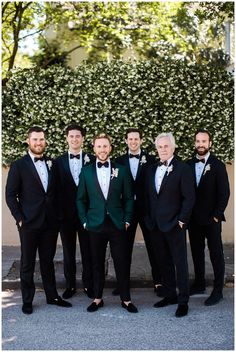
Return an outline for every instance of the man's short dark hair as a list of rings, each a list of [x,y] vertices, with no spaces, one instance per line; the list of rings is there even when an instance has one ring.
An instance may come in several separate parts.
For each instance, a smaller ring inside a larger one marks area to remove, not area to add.
[[[196,135],[199,133],[204,133],[208,135],[209,137],[209,141],[212,141],[212,137],[209,131],[205,129],[201,128],[200,128],[195,132],[194,139],[196,139]]]
[[[81,132],[81,135],[84,137],[86,133],[85,129],[79,125],[75,123],[72,124],[69,125],[69,127],[68,125],[65,131],[67,137],[69,133],[69,131],[73,130],[77,130]]]
[[[32,134],[30,133],[37,132],[43,132],[45,135],[45,130],[42,128],[38,126],[34,126],[30,127],[27,133],[28,137]]]
[[[128,138],[128,134],[133,132],[138,133],[139,133],[140,139],[142,139],[142,131],[140,129],[136,128],[128,128],[126,131],[126,138],[125,136],[126,140]]]

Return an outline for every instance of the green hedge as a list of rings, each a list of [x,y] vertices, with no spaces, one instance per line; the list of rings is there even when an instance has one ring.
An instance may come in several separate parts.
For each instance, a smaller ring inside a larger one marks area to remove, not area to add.
[[[8,164],[25,153],[26,147],[25,141],[27,128],[35,124],[47,129],[48,154],[55,157],[64,152],[66,148],[64,131],[66,126],[72,122],[77,122],[86,127],[87,132],[84,149],[91,151],[91,139],[97,132],[106,131],[113,139],[113,156],[124,152],[126,148],[124,137],[125,130],[130,127],[142,128],[145,138],[143,145],[145,149],[153,153],[155,149],[153,143],[157,133],[171,131],[175,135],[178,146],[177,152],[180,157],[185,159],[191,156],[193,151],[193,138],[195,130],[200,127],[208,128],[213,136],[213,151],[222,160],[227,162],[232,160],[234,143],[233,132],[233,78],[225,69],[209,64],[192,64],[167,58],[160,61],[130,62],[115,61],[110,64],[104,63],[99,63],[95,65],[80,65],[75,70],[58,66],[52,66],[45,70],[37,70],[33,69],[21,70],[13,73],[3,93],[3,120],[2,125],[3,141],[3,164]]]

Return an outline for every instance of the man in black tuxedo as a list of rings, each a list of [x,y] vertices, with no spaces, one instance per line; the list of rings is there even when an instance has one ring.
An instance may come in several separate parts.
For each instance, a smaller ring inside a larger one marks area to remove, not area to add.
[[[79,181],[79,176],[82,168],[95,160],[95,157],[86,153],[81,150],[85,135],[85,129],[75,123],[70,125],[66,129],[66,139],[68,144],[69,150],[55,160],[55,165],[57,181],[57,194],[60,212],[60,233],[63,247],[64,267],[64,274],[66,281],[66,289],[63,294],[63,298],[71,298],[76,292],[76,247],[77,233],[79,239],[83,270],[82,273],[82,279],[84,287],[84,292],[91,298],[93,298],[92,266],[89,240],[87,232],[85,231],[78,218],[76,206],[76,197]]]
[[[150,239],[150,235],[144,221],[144,212],[145,208],[144,204],[145,196],[144,198],[145,190],[145,173],[147,166],[154,163],[157,157],[148,154],[143,150],[141,149],[142,141],[142,132],[136,128],[129,128],[126,132],[126,136],[125,140],[128,147],[127,153],[117,158],[115,162],[126,166],[132,179],[134,192],[134,213],[132,221],[127,231],[128,238],[129,258],[131,267],[133,246],[134,244],[135,236],[138,224],[140,225],[143,235],[149,259],[151,267],[154,286],[155,291],[160,292],[161,286],[161,280],[160,273]],[[116,288],[113,292],[114,296],[119,292]]]
[[[150,231],[152,244],[161,270],[162,281],[166,294],[164,299],[154,304],[156,308],[164,307],[170,304],[179,304],[175,314],[177,317],[185,316],[188,312],[189,289],[188,284],[188,271],[186,241],[186,225],[190,217],[195,198],[194,185],[194,179],[189,166],[178,160],[174,157],[175,143],[175,139],[171,133],[161,133],[155,140],[156,149],[161,160],[157,163],[148,167],[146,179],[146,207],[147,213],[145,217],[147,227]],[[176,282],[179,291],[177,297],[176,288]]]
[[[12,214],[16,221],[20,237],[21,245],[21,265],[20,269],[21,287],[23,303],[22,310],[24,314],[31,314],[33,311],[32,304],[35,292],[35,287],[33,278],[37,249],[39,254],[41,275],[46,296],[47,303],[64,307],[71,307],[70,303],[63,300],[58,294],[56,288],[54,265],[53,261],[56,249],[58,227],[57,208],[55,197],[55,184],[52,169],[52,160],[48,159],[44,156],[44,152],[46,145],[45,134],[42,128],[36,126],[29,129],[27,141],[29,149],[27,154],[13,163],[10,168],[6,186],[6,202]]]
[[[77,199],[78,214],[85,229],[88,231],[90,240],[93,266],[94,300],[91,305],[86,310],[93,313],[103,306],[102,296],[105,279],[105,255],[108,242],[109,242],[119,288],[122,307],[131,313],[137,313],[137,308],[131,303],[129,281],[129,263],[127,253],[126,231],[131,221],[133,210],[133,196],[131,179],[127,174],[124,166],[112,162],[109,156],[112,148],[110,138],[107,134],[102,133],[94,137],[93,144],[96,157],[96,162],[81,170]]]
[[[195,150],[196,156],[188,162],[195,177],[196,195],[196,200],[189,226],[189,236],[195,274],[195,280],[193,284],[190,288],[191,295],[205,292],[205,258],[204,254],[205,246],[205,238],[207,242],[214,273],[214,285],[212,293],[205,301],[205,305],[210,306],[218,303],[223,297],[224,273],[225,267],[222,240],[221,237],[222,221],[225,221],[224,211],[227,205],[230,193],[227,173],[225,165],[209,151],[212,144],[212,139],[210,134],[207,130],[199,129],[195,134]]]

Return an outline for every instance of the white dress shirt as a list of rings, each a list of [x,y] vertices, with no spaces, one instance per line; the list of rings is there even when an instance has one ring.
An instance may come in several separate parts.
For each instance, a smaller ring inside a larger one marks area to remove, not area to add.
[[[173,155],[171,158],[167,160],[167,166],[163,165],[157,167],[155,175],[155,186],[157,193],[159,193],[161,185],[162,182],[165,174],[170,163],[173,158]]]
[[[45,191],[46,192],[47,192],[48,184],[48,170],[45,161],[38,160],[36,163],[34,160],[35,156],[29,150],[29,154],[33,162],[38,174],[42,184]]]
[[[136,178],[139,165],[139,161],[140,161],[138,158],[134,157],[130,158],[129,159],[129,163],[132,176],[135,181]],[[140,157],[141,151],[140,149],[139,152],[137,155],[139,155]],[[132,154],[130,151],[128,153],[129,155]]]
[[[73,178],[76,185],[77,187],[79,183],[79,177],[82,167],[82,149],[79,154],[80,155],[80,159],[75,158],[75,157],[71,159],[70,156],[71,153],[72,155],[74,154],[69,151],[68,150],[69,164],[71,173]]]
[[[105,198],[106,199],[107,199],[110,182],[111,176],[111,166],[110,159],[108,160],[109,166],[110,167],[106,167],[102,166],[101,168],[98,168],[97,164],[99,160],[97,158],[96,160],[96,171],[98,179],[98,181],[102,191]]]
[[[198,186],[201,179],[201,177],[207,161],[210,155],[210,152],[209,152],[204,156],[205,162],[206,163],[199,162],[201,161],[197,162],[196,161],[195,168],[196,180],[197,186]],[[199,158],[197,154],[196,157],[197,158]]]

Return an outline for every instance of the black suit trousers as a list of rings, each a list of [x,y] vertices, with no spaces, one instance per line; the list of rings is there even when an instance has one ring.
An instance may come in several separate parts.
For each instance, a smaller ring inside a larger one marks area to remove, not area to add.
[[[205,287],[205,242],[207,239],[208,250],[209,248],[210,259],[213,267],[214,275],[214,287],[217,291],[222,292],[224,283],[224,279],[225,265],[223,249],[222,240],[221,235],[222,225],[221,221],[217,222],[213,222],[208,225],[199,225],[196,221],[192,220],[189,225],[189,236],[192,255],[194,265],[195,277],[195,284],[201,287]]]
[[[170,298],[176,296],[176,284],[179,290],[178,297],[178,304],[187,303],[189,298],[188,270],[187,256],[186,237],[186,231],[182,229],[177,225],[171,230],[167,232],[163,232],[158,228],[153,229],[151,232],[151,239],[153,246],[153,250],[155,251],[156,259],[159,265],[162,278],[162,283],[165,288],[166,296]]]
[[[90,241],[91,247],[93,270],[94,294],[95,298],[102,298],[103,290],[105,282],[105,258],[107,245],[109,242],[112,257],[113,259],[117,282],[120,293],[121,301],[130,301],[130,291],[129,268],[129,262],[126,238],[127,234],[126,230],[122,231],[116,228],[116,227],[107,215],[106,219],[99,232],[89,232]]]
[[[66,281],[66,288],[76,288],[76,250],[77,234],[79,239],[81,256],[82,262],[82,278],[83,284],[85,288],[91,288],[93,284],[92,279],[92,263],[90,245],[89,237],[88,233],[82,226],[78,221],[69,220],[62,222],[60,232],[63,249],[64,269],[64,274]]]
[[[37,230],[32,230],[23,225],[23,226],[18,228],[20,236],[21,246],[21,262],[20,269],[21,287],[23,303],[32,303],[35,294],[34,273],[36,257],[37,250],[38,252],[40,264],[40,269],[44,288],[47,299],[55,299],[58,295],[56,288],[54,265],[53,260],[56,252],[57,236],[57,231],[49,229],[45,227]]]
[[[136,203],[135,204],[133,218],[131,223],[127,231],[127,241],[129,257],[129,264],[131,268],[132,257],[133,247],[137,228],[138,224],[140,225],[145,243],[151,268],[154,286],[156,284],[160,284],[161,282],[161,276],[159,266],[157,262],[151,241],[151,237],[150,232],[147,228],[143,219],[144,217],[142,213]]]

